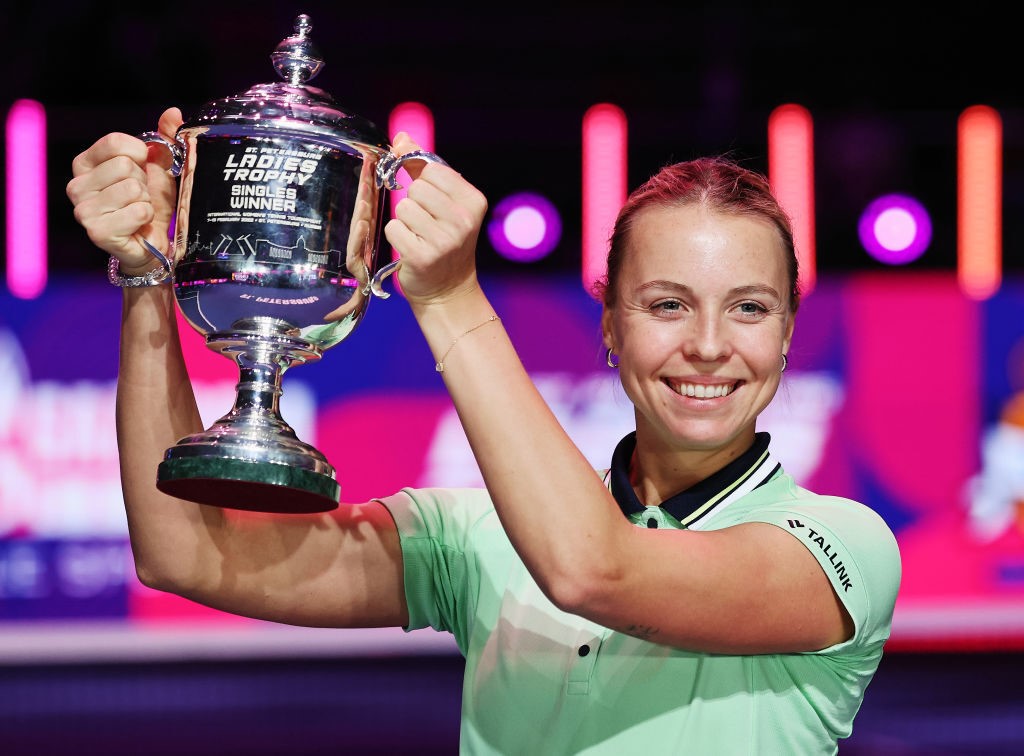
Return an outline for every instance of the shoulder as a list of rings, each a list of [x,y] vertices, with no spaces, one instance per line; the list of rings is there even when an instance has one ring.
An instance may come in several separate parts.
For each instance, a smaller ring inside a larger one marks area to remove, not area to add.
[[[818,525],[821,529],[834,535],[836,539],[849,543],[852,548],[869,550],[875,559],[886,557],[899,564],[899,548],[895,534],[882,516],[865,503],[838,496],[817,494],[798,488],[803,496],[791,506],[785,509]]]
[[[864,503],[843,497],[818,494],[795,485],[789,475],[765,485],[735,516],[737,522],[761,522],[775,525],[792,535],[814,555],[853,617],[862,638],[879,641],[887,637],[902,576],[901,558],[896,537],[884,518]]]
[[[816,541],[824,537],[830,537],[832,542],[845,544],[856,553],[867,551],[875,558],[886,557],[899,563],[899,552],[897,540],[891,528],[881,515],[865,503],[839,496],[818,494],[796,485],[790,476],[784,474],[761,489],[756,496],[752,495],[743,512],[739,514],[743,520],[767,522],[780,526],[799,537]]]
[[[798,486],[790,475],[782,473],[741,499],[730,514],[732,519],[745,520],[761,520],[770,519],[776,523],[787,522],[790,516],[801,515],[820,524],[839,529],[861,531],[895,543],[895,538],[888,524],[875,510],[863,503],[852,499],[831,495],[819,494]]]

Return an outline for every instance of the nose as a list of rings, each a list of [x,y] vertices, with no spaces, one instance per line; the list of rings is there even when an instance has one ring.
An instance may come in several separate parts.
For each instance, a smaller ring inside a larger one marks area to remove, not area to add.
[[[701,311],[689,322],[683,348],[688,359],[704,362],[714,362],[722,360],[729,355],[730,345],[728,327],[716,313],[708,311]]]

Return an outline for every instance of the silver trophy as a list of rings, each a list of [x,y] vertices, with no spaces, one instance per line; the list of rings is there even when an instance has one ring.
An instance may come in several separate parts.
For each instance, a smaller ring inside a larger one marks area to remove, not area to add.
[[[270,58],[283,81],[255,85],[244,93],[207,103],[168,140],[151,131],[139,136],[147,142],[162,142],[172,152],[172,174],[180,178],[171,258],[146,245],[170,269],[177,304],[188,323],[205,337],[207,347],[237,362],[240,374],[234,407],[205,431],[183,438],[167,450],[157,472],[157,488],[170,495],[205,504],[255,511],[305,513],[336,509],[340,492],[333,467],[319,450],[298,438],[279,412],[283,373],[292,366],[319,360],[324,351],[346,339],[364,316],[371,295],[387,298],[380,284],[401,262],[377,263],[385,191],[400,188],[395,178],[400,167],[410,159],[444,162],[431,152],[419,151],[398,157],[391,152],[386,135],[367,120],[338,108],[329,94],[307,84],[324,64],[309,36],[312,26],[305,13],[297,17],[294,34],[280,43]]]

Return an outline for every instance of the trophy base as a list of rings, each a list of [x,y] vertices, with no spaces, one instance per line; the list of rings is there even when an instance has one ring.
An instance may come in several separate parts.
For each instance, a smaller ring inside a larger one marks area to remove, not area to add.
[[[276,463],[217,457],[182,457],[164,460],[158,467],[157,488],[166,494],[197,503],[250,511],[303,514],[325,512],[338,508],[340,487],[333,477],[309,470]]]

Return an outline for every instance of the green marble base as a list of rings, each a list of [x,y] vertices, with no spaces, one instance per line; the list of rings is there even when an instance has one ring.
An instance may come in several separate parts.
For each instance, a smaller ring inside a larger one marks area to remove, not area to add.
[[[312,513],[329,511],[338,507],[340,488],[334,477],[287,465],[265,462],[216,457],[183,457],[164,460],[158,467],[157,486],[164,493],[194,502],[222,507],[252,511],[290,513]]]

